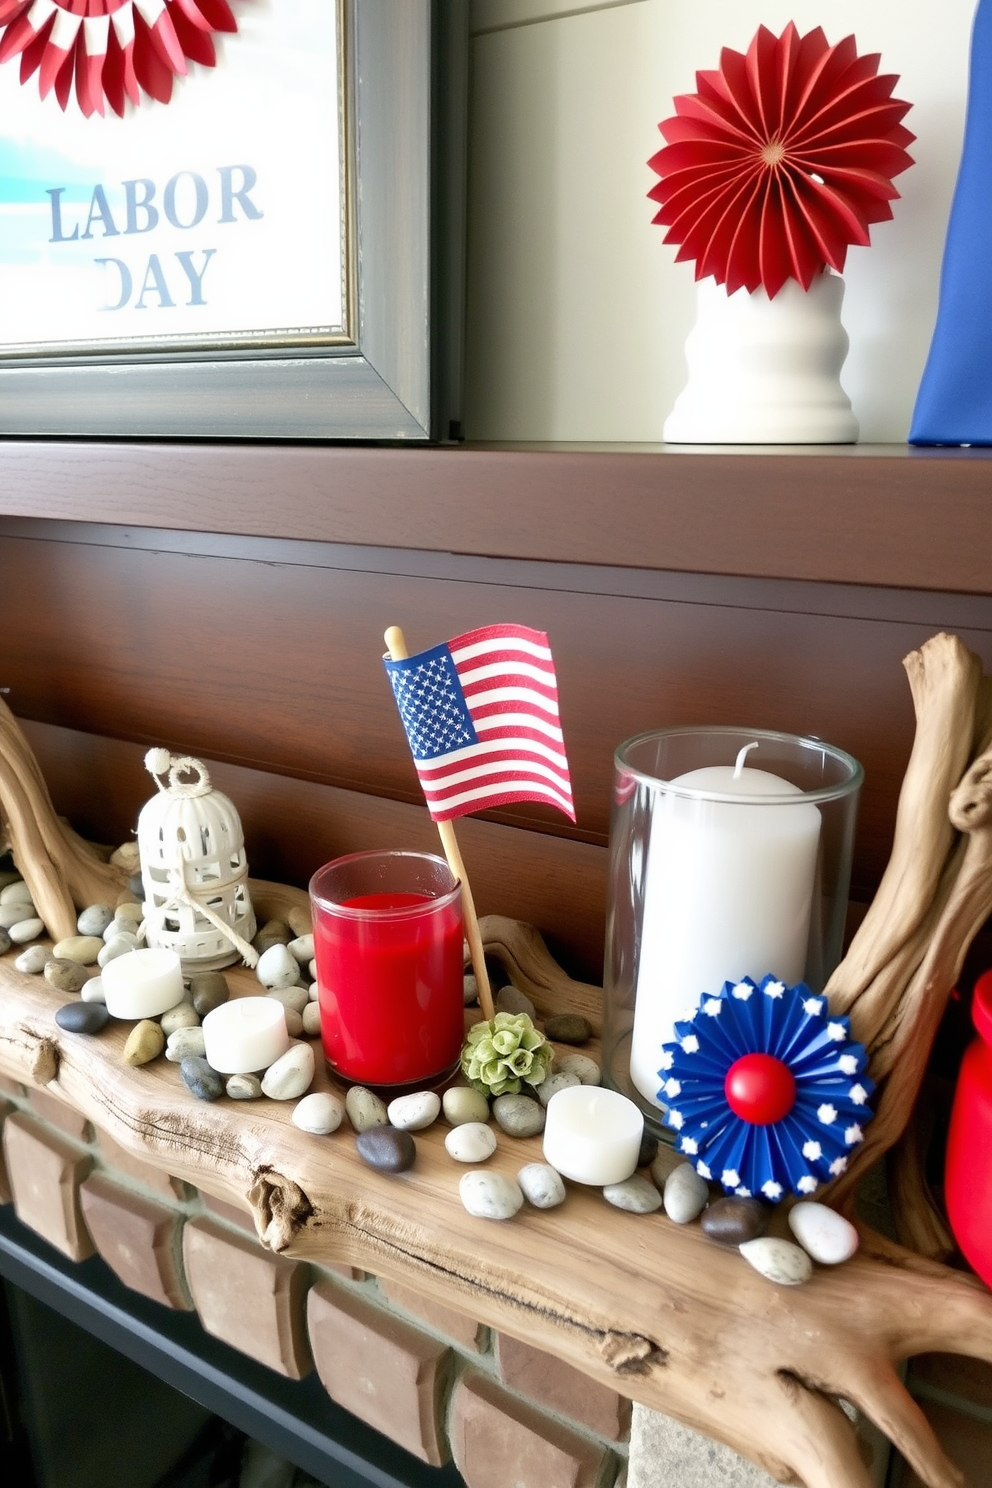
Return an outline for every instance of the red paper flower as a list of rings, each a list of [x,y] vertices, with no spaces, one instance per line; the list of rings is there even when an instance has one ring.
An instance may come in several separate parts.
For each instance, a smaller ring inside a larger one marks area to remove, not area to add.
[[[227,0],[0,0],[0,63],[20,54],[20,78],[22,85],[37,71],[42,99],[52,91],[64,111],[74,86],[77,100],[83,115],[103,114],[105,100],[118,116],[123,116],[126,98],[137,106],[143,92],[164,104],[170,100],[174,76],[186,75],[188,59],[212,68],[216,61],[212,32],[237,32],[237,23]]]
[[[819,27],[801,38],[791,21],[779,38],[761,26],[745,54],[724,48],[719,70],[696,72],[697,92],[675,98],[676,115],[658,126],[667,143],[648,163],[662,178],[648,194],[661,205],[653,221],[668,228],[664,241],[680,245],[676,261],[695,260],[697,280],[711,275],[729,291],[762,286],[772,298],[789,277],[806,287],[826,265],[842,270],[849,244],[869,244],[869,224],[891,218],[890,201],[898,196],[891,179],[913,163],[905,148],[915,137],[900,123],[911,105],[891,97],[898,77],[878,75],[879,54],[858,57],[853,35],[831,47]]]

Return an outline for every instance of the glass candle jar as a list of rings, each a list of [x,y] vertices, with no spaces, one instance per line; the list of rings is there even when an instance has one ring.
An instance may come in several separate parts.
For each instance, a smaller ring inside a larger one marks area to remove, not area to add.
[[[659,1074],[662,1045],[675,1037],[674,1022],[692,1014],[705,994],[718,995],[725,982],[770,975],[790,986],[802,982],[819,992],[840,958],[847,906],[861,767],[849,754],[820,740],[758,730],[686,727],[644,733],[627,741],[617,750],[611,827],[603,1027],[603,1082],[637,1102],[652,1130],[664,1134]]]

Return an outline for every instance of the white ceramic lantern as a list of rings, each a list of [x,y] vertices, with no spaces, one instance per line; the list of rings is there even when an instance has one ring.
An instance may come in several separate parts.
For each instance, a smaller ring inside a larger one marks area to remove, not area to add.
[[[171,756],[165,749],[153,749],[145,756],[145,765],[156,781],[158,792],[140,811],[137,833],[144,897],[145,934],[148,945],[176,950],[185,969],[209,970],[228,965],[240,958],[254,966],[258,956],[249,943],[257,927],[247,887],[248,872],[241,821],[231,799],[211,786],[207,769],[194,758]]]

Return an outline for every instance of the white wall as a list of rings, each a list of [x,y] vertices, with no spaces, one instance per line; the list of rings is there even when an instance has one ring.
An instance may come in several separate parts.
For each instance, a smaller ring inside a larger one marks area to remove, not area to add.
[[[645,163],[662,142],[656,124],[671,113],[674,94],[693,90],[696,69],[716,67],[721,45],[743,51],[760,23],[779,33],[791,18],[803,33],[821,24],[832,43],[853,32],[860,52],[881,51],[881,71],[901,74],[896,95],[915,103],[905,122],[917,136],[914,167],[898,178],[894,221],[873,227],[871,248],[849,250],[844,319],[852,343],[843,378],[866,441],[904,441],[933,323],[942,244],[960,150],[966,90],[968,45],[976,0],[618,0],[593,6],[567,0],[473,0],[466,429],[473,440],[660,441],[662,424],[684,382],[683,344],[694,314],[693,265],[674,263],[675,248],[664,246],[647,193],[656,178]]]

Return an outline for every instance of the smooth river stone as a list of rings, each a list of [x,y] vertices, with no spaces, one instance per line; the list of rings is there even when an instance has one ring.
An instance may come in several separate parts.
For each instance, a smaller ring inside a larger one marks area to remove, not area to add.
[[[53,957],[46,962],[43,974],[47,983],[60,992],[69,993],[79,993],[88,978],[85,968],[77,961],[64,958]]]
[[[711,1239],[723,1245],[737,1247],[764,1235],[770,1219],[770,1208],[757,1199],[728,1196],[717,1200],[704,1211],[701,1218],[702,1228]]]
[[[474,1006],[478,1001],[478,984],[476,976],[470,973],[463,976],[463,1002],[465,1007]]]
[[[590,1021],[581,1014],[571,1013],[561,1013],[549,1017],[544,1024],[544,1034],[550,1041],[576,1045],[584,1044],[591,1039],[593,1031]]]
[[[546,1121],[546,1111],[539,1101],[529,1096],[521,1094],[506,1094],[496,1098],[492,1107],[492,1114],[500,1128],[510,1136],[524,1138],[539,1134],[543,1131]]]
[[[0,929],[0,955],[5,954],[10,948],[12,943],[6,929]]]
[[[181,1028],[194,1028],[200,1025],[200,1016],[190,1002],[183,1001],[165,1012],[160,1019],[161,1025],[167,1038]]]
[[[313,1081],[315,1073],[315,1058],[312,1046],[306,1043],[297,1043],[265,1070],[262,1079],[262,1092],[271,1099],[278,1100],[297,1099],[308,1090]]]
[[[314,938],[312,932],[297,937],[289,943],[288,948],[298,963],[305,967],[314,959]]]
[[[39,945],[30,945],[15,958],[14,964],[17,970],[25,974],[36,975],[41,973],[51,954],[47,947]]]
[[[346,1093],[345,1101],[346,1111],[350,1122],[355,1131],[360,1134],[373,1128],[388,1125],[388,1115],[385,1103],[373,1092],[364,1086],[352,1086]]]
[[[602,1190],[604,1198],[613,1206],[636,1214],[646,1214],[656,1212],[662,1206],[662,1196],[654,1184],[642,1176],[635,1174],[625,1180],[604,1186]]]
[[[691,1164],[687,1162],[681,1164],[670,1173],[664,1183],[663,1202],[666,1215],[674,1222],[681,1225],[688,1224],[697,1218],[705,1208],[709,1198],[709,1186]]]
[[[111,940],[105,943],[99,954],[97,960],[99,965],[102,969],[111,961],[132,951],[137,948],[137,938],[134,934],[116,933]]]
[[[801,1247],[789,1241],[766,1236],[743,1243],[738,1249],[752,1267],[768,1280],[780,1285],[800,1285],[809,1280],[813,1270],[811,1258]]]
[[[26,904],[19,901],[0,907],[0,928],[8,930],[15,925],[33,916],[35,912],[33,904]]]
[[[542,1083],[536,1087],[537,1096],[541,1105],[546,1108],[552,1096],[560,1090],[578,1086],[582,1083],[576,1074],[565,1071],[548,1075]]]
[[[524,1166],[517,1172],[517,1181],[527,1200],[532,1206],[541,1209],[548,1209],[556,1207],[565,1201],[566,1191],[562,1177],[551,1165],[544,1163],[533,1163]]]
[[[35,940],[44,933],[45,927],[42,920],[35,916],[18,922],[12,926],[6,928],[11,943],[20,945]]]
[[[649,1167],[654,1161],[658,1154],[659,1144],[658,1138],[645,1127],[640,1143],[637,1162],[637,1168]]]
[[[257,931],[252,941],[252,945],[261,954],[272,945],[279,944],[286,946],[293,937],[293,933],[286,921],[279,919],[271,919],[263,924]]]
[[[302,906],[294,905],[288,910],[287,917],[288,927],[294,937],[298,938],[307,935],[312,935],[313,931],[312,917],[309,905]]]
[[[185,1085],[198,1100],[212,1101],[218,1099],[225,1091],[224,1077],[214,1071],[204,1058],[195,1056],[184,1059],[179,1066],[181,1076]]]
[[[104,904],[95,904],[86,907],[81,911],[77,919],[77,929],[82,936],[102,938],[104,932],[115,919],[115,911],[111,906]]]
[[[260,956],[256,969],[257,978],[269,992],[294,986],[299,979],[299,964],[285,943],[275,943],[264,950]]]
[[[96,1003],[74,1002],[59,1008],[55,1014],[55,1023],[65,1031],[90,1034],[95,1034],[104,1028],[109,1020],[109,1013],[103,1004]]]
[[[320,1013],[319,1004],[315,1001],[308,1001],[302,1012],[301,1017],[302,1031],[306,1037],[316,1037],[321,1033]]]
[[[87,966],[95,963],[104,943],[99,936],[81,934],[60,940],[53,947],[53,957],[61,959],[67,959],[76,962],[82,966]]]
[[[453,1086],[445,1091],[442,1098],[442,1107],[445,1118],[451,1126],[457,1126],[469,1122],[488,1122],[490,1113],[488,1100],[482,1093],[469,1086]]]
[[[389,1123],[399,1129],[414,1131],[425,1129],[436,1121],[441,1109],[441,1098],[433,1091],[420,1091],[398,1097],[388,1103],[387,1112]]]
[[[149,1019],[143,1019],[136,1023],[129,1034],[123,1052],[123,1062],[135,1068],[149,1063],[161,1054],[165,1046],[165,1037],[159,1023]]]
[[[825,1265],[836,1265],[850,1259],[858,1249],[859,1237],[856,1228],[842,1215],[825,1205],[810,1201],[800,1201],[788,1213],[788,1224],[797,1241],[814,1260]]]
[[[533,1002],[519,989],[509,983],[497,992],[494,1002],[495,1012],[506,1012],[514,1015],[522,1013],[534,1020],[536,1016],[536,1012]]]
[[[356,1147],[363,1161],[375,1170],[391,1173],[405,1172],[412,1167],[416,1156],[416,1143],[410,1132],[387,1125],[374,1125],[358,1133],[356,1139]]]
[[[291,986],[271,989],[266,995],[272,999],[279,1001],[286,1009],[301,1014],[310,1001],[308,986],[298,983]]]
[[[194,1057],[205,1057],[205,1038],[202,1028],[198,1026],[179,1027],[168,1034],[165,1051],[167,1060],[180,1064],[184,1059]]]
[[[27,905],[33,907],[31,890],[23,879],[16,879],[0,889],[0,906],[15,904]]]
[[[452,1128],[445,1136],[445,1147],[450,1156],[460,1163],[477,1163],[486,1161],[496,1149],[497,1139],[491,1126],[481,1122],[467,1122]]]
[[[601,1067],[593,1058],[577,1053],[570,1053],[556,1057],[554,1064],[554,1073],[565,1073],[574,1074],[581,1084],[588,1086],[597,1086],[601,1084]]]
[[[262,1094],[261,1080],[254,1074],[237,1074],[229,1077],[226,1083],[225,1089],[228,1096],[233,1099],[240,1100],[252,1100],[261,1098]]]
[[[80,995],[84,1002],[105,1004],[106,999],[101,976],[96,976],[88,979],[81,988]]]
[[[338,1129],[344,1117],[344,1102],[337,1096],[328,1092],[314,1092],[303,1097],[294,1108],[291,1118],[293,1124],[305,1132],[316,1135],[329,1135]]]
[[[284,1007],[284,1016],[288,1035],[291,1040],[300,1040],[304,1035],[303,1016],[292,1007]]]
[[[218,1007],[226,1004],[230,996],[230,989],[226,977],[219,971],[196,972],[190,977],[189,988],[191,1006],[200,1019]]]
[[[498,1172],[472,1171],[463,1175],[459,1182],[459,1194],[464,1207],[468,1213],[476,1217],[498,1220],[509,1220],[520,1210],[524,1201],[523,1191],[516,1180]]]

